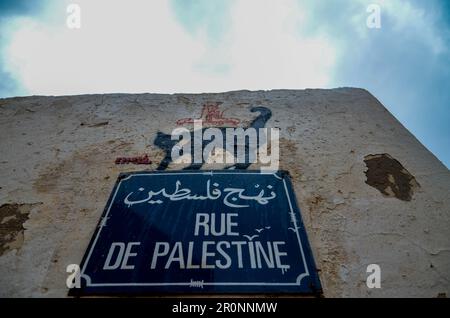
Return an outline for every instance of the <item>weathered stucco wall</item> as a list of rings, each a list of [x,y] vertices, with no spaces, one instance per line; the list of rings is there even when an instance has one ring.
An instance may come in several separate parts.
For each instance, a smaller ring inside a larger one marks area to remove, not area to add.
[[[265,127],[281,127],[281,168],[290,171],[326,297],[341,296],[417,296],[434,297],[450,293],[450,171],[425,148],[368,92],[360,89],[343,88],[331,90],[306,90],[242,91],[218,94],[180,95],[145,94],[135,95],[114,94],[54,97],[35,97],[0,99],[0,296],[66,296],[66,265],[80,262],[118,174],[125,171],[154,170],[165,154],[154,142],[158,131],[169,134],[183,118],[200,118],[204,103],[217,104],[224,117],[238,119],[224,124],[245,126],[258,115],[249,111],[252,106],[265,106],[273,111]],[[366,286],[366,266],[372,263],[380,264],[382,272],[382,288],[369,290]],[[151,165],[115,164],[116,158],[146,155],[153,161]],[[171,163],[167,169],[181,168]]]

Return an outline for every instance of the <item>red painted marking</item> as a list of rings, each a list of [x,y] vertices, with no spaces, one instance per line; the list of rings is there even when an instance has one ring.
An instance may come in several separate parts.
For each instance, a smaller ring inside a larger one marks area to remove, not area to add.
[[[152,162],[149,158],[147,154],[143,156],[129,157],[120,157],[116,158],[115,163],[116,164],[151,164]]]
[[[226,125],[237,126],[240,122],[240,120],[236,118],[228,118],[224,117],[224,111],[220,111],[219,105],[222,103],[217,102],[211,103],[204,104],[201,116],[196,120],[202,120],[202,124],[206,125],[221,126]],[[193,118],[185,118],[177,120],[176,124],[179,125],[189,124],[193,124],[194,120]]]

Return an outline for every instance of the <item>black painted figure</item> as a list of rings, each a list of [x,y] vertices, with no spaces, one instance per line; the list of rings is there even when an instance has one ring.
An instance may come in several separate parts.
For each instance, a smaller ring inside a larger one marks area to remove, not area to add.
[[[172,140],[170,134],[166,134],[162,132],[158,132],[153,144],[165,151],[165,156],[162,160],[156,170],[165,170],[173,160],[171,156],[172,148],[180,141],[176,140]],[[252,112],[259,112],[259,114],[251,123],[247,128],[251,127],[256,129],[257,140],[260,140],[259,132],[259,128],[264,128],[268,120],[271,118],[272,114],[271,110],[265,107],[254,107],[249,110]],[[246,169],[250,166],[251,162],[249,162],[249,154],[250,146],[246,137],[245,146],[245,163],[237,163],[227,169]],[[183,169],[188,170],[197,170],[201,168],[205,162],[203,157],[202,163],[193,163]],[[216,127],[221,130],[223,138],[223,146],[225,149],[226,141],[226,127]],[[191,132],[191,153],[193,153],[194,141],[194,134]],[[211,141],[207,140],[203,140],[202,145],[202,154],[204,149]],[[237,147],[235,143],[233,155],[236,157],[237,153]],[[202,128],[202,134],[207,128]]]

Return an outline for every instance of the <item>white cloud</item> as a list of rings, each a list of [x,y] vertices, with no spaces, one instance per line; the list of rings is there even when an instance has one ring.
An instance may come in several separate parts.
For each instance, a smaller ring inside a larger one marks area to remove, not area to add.
[[[19,19],[14,22],[17,26],[12,37],[12,41],[7,49],[7,64],[12,72],[17,75],[30,94],[67,94],[101,92],[167,91],[172,87],[182,87],[184,82],[188,81],[192,63],[202,54],[204,48],[201,43],[190,37],[174,20],[167,2],[163,1],[138,1],[127,7],[125,2],[109,1],[89,1],[78,1],[82,10],[82,27],[78,30],[71,30],[66,27],[63,19],[57,24],[48,24],[44,21],[28,19]],[[61,15],[65,16],[65,10],[60,10]]]
[[[298,31],[305,19],[304,10],[293,1],[239,0],[235,1],[231,10],[231,23],[220,45],[210,45],[206,36],[189,34],[176,20],[167,1],[160,0],[144,1],[78,0],[82,13],[82,27],[78,30],[69,30],[64,23],[66,14],[64,5],[56,4],[49,8],[53,15],[52,21],[45,19],[20,18],[13,20],[11,38],[5,52],[6,66],[18,79],[29,94],[39,94],[52,95],[115,92],[199,92],[244,89],[297,88],[326,86],[330,83],[332,69],[335,62],[335,50],[325,36],[303,37]],[[61,19],[54,18],[59,12]]]
[[[435,54],[443,53],[447,50],[445,42],[440,33],[440,30],[436,28],[436,21],[433,20],[435,16],[435,12],[430,11],[426,12],[424,8],[419,8],[408,2],[402,2],[398,1],[383,1],[383,8],[385,8],[388,14],[393,18],[395,31],[400,32],[407,32],[414,35],[426,45],[430,47],[431,51]]]
[[[327,85],[331,78],[331,69],[334,64],[335,52],[325,37],[317,36],[311,39],[301,35],[300,29],[305,20],[305,11],[293,0],[280,1],[260,0],[238,0],[232,12],[233,19],[229,39],[226,43],[229,52],[232,69],[231,75],[238,86],[252,89],[263,88],[289,88],[322,87]]]
[[[433,54],[444,54],[448,51],[443,34],[448,31],[439,29],[436,24],[436,17],[438,12],[433,12],[433,6],[422,5],[418,6],[412,2],[400,0],[360,0],[352,2],[352,5],[358,5],[362,8],[354,14],[350,19],[358,35],[363,39],[367,39],[369,34],[374,31],[367,28],[364,22],[367,17],[367,13],[363,9],[374,3],[380,5],[381,13],[382,28],[383,32],[389,32],[394,36],[412,36],[418,41],[429,47]]]

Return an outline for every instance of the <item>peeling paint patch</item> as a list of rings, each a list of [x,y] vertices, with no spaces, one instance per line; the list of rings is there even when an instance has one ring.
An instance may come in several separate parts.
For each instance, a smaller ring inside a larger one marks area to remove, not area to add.
[[[23,235],[25,229],[23,225],[29,218],[29,214],[31,210],[35,204],[19,204],[16,203],[12,204],[4,204],[0,206],[0,256],[6,252],[13,249],[20,249],[23,243],[24,237],[24,233]]]
[[[366,183],[371,186],[379,190],[384,195],[390,197],[395,197],[404,201],[411,201],[415,188],[416,190],[420,186],[412,175],[403,167],[401,163],[388,154],[377,154],[375,155],[367,155],[364,160],[368,169],[365,172],[367,178]]]

